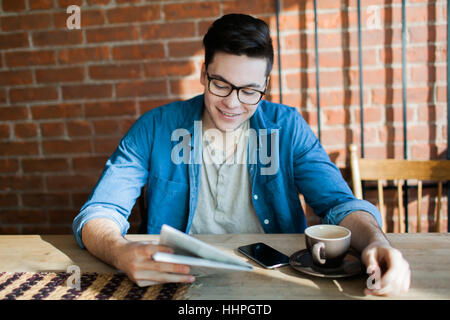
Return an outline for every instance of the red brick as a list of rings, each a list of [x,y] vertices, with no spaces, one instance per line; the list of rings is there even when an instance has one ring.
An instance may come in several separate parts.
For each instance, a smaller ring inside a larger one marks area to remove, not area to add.
[[[198,79],[187,79],[181,81],[179,80],[170,82],[171,89],[171,93],[174,94],[199,94],[204,92],[204,87],[203,87]]]
[[[22,11],[26,9],[26,7],[25,0],[3,0],[2,3],[2,7],[4,11]]]
[[[168,46],[169,48],[169,56],[178,58],[179,57],[187,57],[200,56],[204,56],[204,51],[203,46],[201,41],[181,41],[179,42],[169,42]]]
[[[82,63],[90,61],[94,61],[109,60],[109,47],[91,47],[87,48],[67,49],[59,51],[58,58],[58,62],[65,64],[71,64]]]
[[[68,154],[87,153],[91,152],[91,145],[90,140],[48,140],[42,142],[42,146],[44,154],[48,155],[53,154]]]
[[[121,119],[120,122],[120,129],[121,135],[125,135],[133,125],[136,121],[136,119],[134,118],[131,118],[127,119]]]
[[[89,66],[89,75],[91,79],[99,80],[118,79],[126,79],[141,78],[142,70],[142,66],[139,64],[132,64],[120,65],[113,64],[109,65],[105,65]]]
[[[84,30],[84,27],[88,27],[98,25],[105,25],[105,14],[103,10],[86,10],[84,9],[81,11],[80,28]],[[75,30],[67,30],[67,20],[69,16],[65,11],[63,12],[59,12],[54,14],[53,16],[55,28],[60,29],[64,29],[69,32]]]
[[[109,4],[111,0],[87,0],[88,4],[91,5],[105,5]],[[129,2],[128,0],[127,2]]]
[[[6,89],[0,89],[0,104],[6,103],[7,101],[7,96]]]
[[[107,156],[91,156],[89,157],[82,157],[74,158],[72,159],[73,167],[74,171],[78,171],[82,172],[87,171],[101,171],[104,167],[109,157]]]
[[[85,85],[63,86],[62,88],[63,98],[66,100],[76,99],[74,100],[87,99],[108,98],[112,97],[112,86],[108,84],[98,84],[100,85],[92,84],[87,84]]]
[[[172,38],[187,38],[195,36],[195,24],[192,22],[183,22],[179,23],[167,23],[157,24],[141,25],[141,38],[144,40],[169,39]]]
[[[118,122],[115,120],[95,120],[97,121],[93,121],[95,135],[116,135],[120,132]]]
[[[150,110],[160,106],[162,106],[174,101],[173,99],[153,99],[151,100],[143,100],[139,101],[139,114],[141,115],[145,113]]]
[[[366,123],[376,122],[380,122],[384,120],[383,116],[385,112],[385,108],[375,107],[369,107],[365,106],[363,110],[363,122]],[[355,123],[360,123],[360,109],[356,109],[358,110],[355,110]]]
[[[418,119],[420,119],[420,121],[433,122],[434,122],[439,119],[443,119],[446,115],[445,109],[447,109],[443,106],[430,105],[425,108],[419,108],[418,111]]]
[[[103,117],[108,117],[128,115],[136,115],[136,106],[134,101],[116,101],[114,102],[106,102],[86,103],[85,108],[86,118]]]
[[[15,138],[32,138],[37,136],[37,124],[35,123],[18,123],[14,125]]]
[[[165,56],[164,47],[162,43],[156,44],[146,44],[136,45],[120,46],[112,48],[112,53],[114,60],[138,60],[149,59],[162,58]]]
[[[0,219],[1,223],[6,224],[16,224],[33,223],[33,224],[42,222],[41,223],[46,221],[46,216],[45,211],[39,210],[27,210],[18,209],[14,210],[8,210],[2,211],[2,215],[0,215]]]
[[[16,142],[0,142],[0,154],[3,156],[11,156],[30,155],[34,155],[39,153],[39,149],[38,144],[37,142],[20,142],[14,141]]]
[[[32,117],[37,120],[46,119],[72,118],[82,116],[82,109],[81,105],[77,104],[60,104],[56,105],[45,105],[35,106],[31,108]]]
[[[10,67],[17,67],[39,65],[49,65],[55,63],[55,55],[54,51],[23,51],[21,52],[6,52],[5,55],[6,65]]]
[[[145,71],[145,77],[156,77],[177,76],[179,77],[184,76],[188,76],[192,74],[196,71],[195,64],[191,61],[164,61],[160,62],[148,63],[144,65]]]
[[[98,177],[91,175],[48,175],[46,178],[46,183],[48,190],[52,191],[53,190],[83,190],[88,191],[92,189],[95,185],[98,179]]]
[[[90,194],[91,193],[82,193],[72,192],[72,202],[74,207],[77,208],[81,208],[88,199]]]
[[[218,17],[220,14],[219,3],[211,2],[198,2],[194,3],[168,4],[164,6],[164,12],[166,21],[175,20],[188,19],[197,18]]]
[[[161,18],[161,10],[160,5],[151,5],[149,6],[144,6],[124,7],[114,8],[107,11],[108,22],[112,24],[117,23],[125,23],[148,22],[157,20]]]
[[[26,32],[20,32],[18,33],[17,33],[0,34],[0,49],[4,49],[21,48],[29,47],[29,43],[28,36]],[[10,55],[13,53],[9,53]]]
[[[18,198],[16,194],[8,193],[5,194],[1,193],[0,194],[0,207],[8,207],[17,206],[18,204]]]
[[[40,126],[40,131],[42,136],[45,137],[53,137],[60,136],[64,135],[64,123],[60,122],[52,122],[50,123],[41,123]]]
[[[19,120],[23,120],[28,119],[28,110],[26,107],[20,106],[16,106],[12,107],[0,107],[0,118],[2,121]]]
[[[275,2],[270,0],[248,0],[244,1],[228,1],[223,3],[223,14],[236,13],[236,12],[253,15],[262,14],[266,14],[268,13],[273,14],[275,11]]]
[[[69,195],[65,193],[25,193],[21,195],[24,206],[29,207],[37,207],[39,208],[48,207],[69,206]]]
[[[51,18],[50,14],[44,13],[34,14],[11,16],[6,16],[1,18],[1,26],[3,31],[33,30],[48,29],[51,25]]]
[[[48,211],[49,223],[51,224],[55,224],[64,223],[71,224],[78,213],[76,210],[66,209],[67,210],[60,209],[58,210],[50,210]]]
[[[18,190],[38,190],[43,188],[43,180],[41,176],[32,176],[26,175],[28,176],[0,176],[0,191],[6,191],[8,192]]]
[[[121,26],[119,27],[111,27],[91,29],[86,30],[86,38],[88,43],[110,42],[138,40],[139,36],[139,31],[137,26]]]
[[[31,173],[55,172],[67,171],[69,168],[67,159],[61,158],[51,158],[37,159],[39,158],[32,159],[28,158],[26,159],[22,159],[22,167],[24,172]]]
[[[162,95],[167,93],[167,87],[165,81],[135,81],[133,82],[120,83],[116,84],[116,93],[117,97],[138,97],[152,95]]]
[[[0,159],[0,173],[14,173],[18,171],[19,169],[19,163],[17,159]]]
[[[71,121],[68,121],[66,124],[68,135],[71,136],[77,137],[78,136],[90,136],[92,133],[91,124],[89,121],[81,120],[75,120]]]
[[[54,100],[58,99],[58,89],[55,87],[37,87],[33,88],[10,89],[10,98],[11,102],[20,102],[41,101],[45,101]]]
[[[54,4],[53,1],[54,0],[41,0],[39,1],[29,1],[29,8],[32,10],[39,10],[52,9]]]
[[[80,7],[82,6],[83,2],[83,0],[58,0],[58,6],[65,9],[71,5],[76,5]]]
[[[325,118],[324,120],[326,125],[338,125],[336,124],[342,125],[346,124],[350,122],[350,113],[348,109],[338,108],[340,109],[332,110],[324,110]]]
[[[119,136],[115,138],[110,137],[112,138],[96,138],[94,141],[94,150],[96,153],[111,154],[117,147],[120,140]]]
[[[83,35],[82,30],[53,30],[47,31],[37,32],[33,33],[33,44],[36,46],[57,46],[70,45],[81,44],[83,41]]]
[[[31,70],[21,70],[17,71],[1,71],[0,74],[0,86],[17,85],[27,84],[31,84],[33,82],[33,78]]]
[[[40,69],[36,70],[36,81],[39,83],[50,83],[71,82],[82,81],[85,76],[84,67],[73,67],[71,68],[67,68],[45,69]]]
[[[0,124],[0,139],[9,139],[10,137],[10,131],[11,133],[10,125],[8,124]]]

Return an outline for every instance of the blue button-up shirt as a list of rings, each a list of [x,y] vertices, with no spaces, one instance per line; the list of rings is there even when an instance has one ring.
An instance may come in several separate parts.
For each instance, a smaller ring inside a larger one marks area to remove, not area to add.
[[[125,236],[129,227],[128,218],[143,186],[147,184],[145,197],[148,205],[147,233],[159,235],[162,224],[166,224],[188,233],[191,227],[199,195],[201,156],[201,118],[204,106],[204,95],[199,95],[189,100],[175,102],[149,111],[139,118],[119,143],[118,147],[107,161],[103,172],[96,186],[73,223],[73,231],[79,245],[84,248],[81,237],[81,229],[86,222],[95,218],[107,218],[116,222]],[[338,224],[346,215],[359,210],[371,213],[381,227],[381,216],[377,208],[367,201],[356,199],[338,169],[331,161],[311,129],[295,108],[262,100],[250,120],[250,127],[256,134],[250,136],[248,148],[248,167],[252,191],[251,195],[255,211],[265,233],[302,233],[308,225],[299,198],[299,193],[303,194],[306,202],[325,224]]]

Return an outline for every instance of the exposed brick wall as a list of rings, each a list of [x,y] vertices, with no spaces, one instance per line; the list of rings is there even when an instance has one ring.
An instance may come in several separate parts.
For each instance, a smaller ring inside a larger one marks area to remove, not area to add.
[[[0,233],[68,233],[73,219],[93,188],[107,159],[121,137],[138,117],[150,109],[173,100],[188,98],[203,91],[198,79],[203,55],[201,40],[211,22],[223,14],[234,12],[248,13],[264,19],[270,24],[276,48],[275,2],[271,0],[226,1],[146,0],[2,0],[0,13]],[[430,159],[445,158],[447,144],[446,109],[446,1],[433,1],[407,0],[408,43],[407,48],[408,153],[411,159]],[[403,157],[401,45],[401,1],[362,0],[362,19],[365,137],[365,151],[367,158]],[[320,0],[318,4],[318,21],[322,142],[330,157],[347,175],[347,144],[360,141],[357,17],[356,0]],[[314,23],[313,0],[281,0],[280,33],[282,61],[283,102],[297,107],[317,133],[317,102],[315,82]],[[67,7],[74,4],[81,6],[81,30],[66,29]],[[268,99],[279,101],[277,58],[275,60]],[[137,230],[139,217],[136,209],[132,215],[132,232]],[[428,205],[423,206],[426,215],[435,205],[431,197]],[[444,217],[443,230],[447,224],[446,202],[441,212]],[[415,219],[412,211],[410,219],[413,228]]]

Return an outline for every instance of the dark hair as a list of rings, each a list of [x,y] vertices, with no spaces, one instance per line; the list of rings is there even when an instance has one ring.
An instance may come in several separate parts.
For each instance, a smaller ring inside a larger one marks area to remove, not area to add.
[[[245,14],[229,14],[223,16],[215,21],[210,27],[203,39],[203,43],[205,48],[205,63],[206,67],[212,62],[214,55],[217,51],[237,55],[245,55],[249,57],[260,58],[266,58],[267,61],[266,76],[270,74],[273,64],[273,47],[269,27],[264,21]]]

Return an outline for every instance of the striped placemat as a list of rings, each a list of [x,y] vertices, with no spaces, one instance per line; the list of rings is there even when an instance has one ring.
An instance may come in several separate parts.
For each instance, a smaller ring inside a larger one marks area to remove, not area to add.
[[[27,272],[0,272],[0,300],[183,300],[191,284],[172,283],[162,284],[145,287],[140,287],[133,283],[125,274],[117,273],[106,274],[92,273],[85,273],[81,274],[79,290],[72,285],[68,285],[67,283],[71,274],[63,272],[54,273],[50,272],[41,272],[37,273]]]

